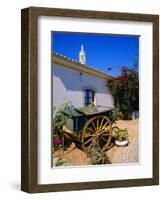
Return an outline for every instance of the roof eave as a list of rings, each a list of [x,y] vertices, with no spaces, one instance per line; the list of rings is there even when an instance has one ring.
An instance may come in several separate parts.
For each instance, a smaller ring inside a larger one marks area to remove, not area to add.
[[[77,61],[70,59],[67,57],[63,56],[59,54],[53,53],[52,56],[52,63],[61,64],[65,66],[66,67],[67,67],[80,71],[91,74],[92,75],[94,75],[108,80],[109,79],[110,79],[117,78],[113,76],[96,69],[91,67],[91,66],[86,65],[82,64]]]

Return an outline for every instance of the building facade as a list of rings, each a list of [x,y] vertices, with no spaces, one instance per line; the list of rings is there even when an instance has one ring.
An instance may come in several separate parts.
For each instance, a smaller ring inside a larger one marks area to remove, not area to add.
[[[79,54],[79,62],[73,60],[59,54],[53,52],[52,59],[52,69],[53,73],[52,79],[53,79],[52,83],[53,93],[53,107],[57,107],[69,99],[71,101],[74,107],[79,108],[92,104],[96,106],[101,107],[101,109],[109,107],[114,108],[114,100],[111,94],[107,85],[107,81],[113,77],[109,75],[90,66],[86,65],[86,53],[82,44]]]

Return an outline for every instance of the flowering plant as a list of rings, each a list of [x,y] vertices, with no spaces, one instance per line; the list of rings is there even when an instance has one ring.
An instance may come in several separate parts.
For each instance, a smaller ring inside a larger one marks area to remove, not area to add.
[[[130,69],[126,66],[122,66],[121,69],[121,75],[120,75],[113,79],[108,80],[108,85],[113,96],[115,101],[115,106],[117,106],[119,107],[119,111],[123,113],[124,119],[130,119],[132,115],[132,112],[136,110],[139,110],[139,78],[138,73],[136,70],[132,69]]]
[[[55,145],[60,145],[62,142],[60,138],[56,138],[56,140],[55,138],[53,142],[54,144]]]

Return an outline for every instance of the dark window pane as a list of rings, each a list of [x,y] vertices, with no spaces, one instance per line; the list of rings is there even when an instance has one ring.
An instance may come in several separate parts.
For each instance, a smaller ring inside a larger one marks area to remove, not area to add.
[[[86,90],[85,91],[85,95],[84,93],[85,97],[85,105],[88,105],[94,102],[94,95],[95,95],[94,91],[88,89]]]

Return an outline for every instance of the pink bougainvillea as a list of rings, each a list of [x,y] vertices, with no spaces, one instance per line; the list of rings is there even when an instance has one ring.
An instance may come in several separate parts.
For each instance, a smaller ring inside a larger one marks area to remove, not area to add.
[[[119,107],[121,112],[124,114],[125,118],[130,118],[132,112],[139,109],[139,79],[138,72],[132,69],[130,69],[126,66],[122,66],[121,69],[121,74],[115,78],[111,79],[108,80],[108,85],[111,92],[115,100],[115,104]]]

